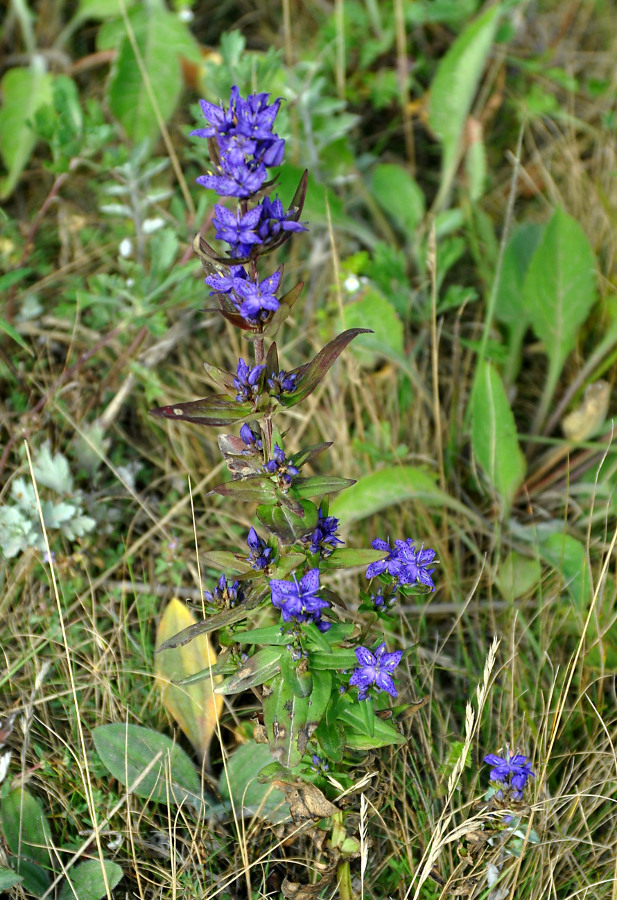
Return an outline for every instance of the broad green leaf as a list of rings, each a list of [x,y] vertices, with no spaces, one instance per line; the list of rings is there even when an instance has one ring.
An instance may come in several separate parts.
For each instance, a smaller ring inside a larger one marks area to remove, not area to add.
[[[102,20],[108,18],[120,17],[122,13],[122,6],[120,0],[79,0],[79,4],[77,14],[80,20],[93,19]],[[138,0],[125,0],[123,5],[129,10]]]
[[[0,866],[0,891],[6,891],[23,881],[23,877],[19,875],[11,869],[4,866]]]
[[[234,639],[237,643],[279,646],[284,646],[289,643],[289,635],[285,633],[281,633],[281,624],[272,626],[234,633]]]
[[[146,4],[131,15],[131,22],[145,71],[157,104],[158,111],[163,121],[167,121],[175,110],[182,88],[180,56],[191,54],[194,44],[186,27],[179,19],[159,4]],[[111,111],[123,125],[130,139],[135,142],[158,136],[159,126],[144,79],[128,36],[123,41],[113,67],[108,90],[108,98]]]
[[[518,327],[521,321],[526,328],[530,320],[530,312],[523,304],[523,286],[529,265],[536,249],[542,238],[545,226],[535,223],[527,222],[514,229],[505,250],[495,304],[495,316],[498,321],[511,327]]]
[[[343,323],[345,328],[367,327],[374,333],[362,335],[351,346],[350,351],[358,360],[368,366],[373,367],[379,357],[393,358],[397,361],[404,356],[404,335],[402,322],[393,306],[377,288],[369,288],[359,300],[346,304],[343,311]]]
[[[11,194],[17,184],[37,141],[37,137],[28,124],[33,121],[36,110],[46,104],[52,104],[52,76],[47,72],[43,57],[36,54],[28,68],[16,66],[7,70],[0,83],[0,90],[3,101],[0,110],[0,154],[7,170],[7,175],[0,179],[0,200]]]
[[[372,192],[375,198],[384,210],[395,222],[408,241],[412,240],[415,232],[423,218],[425,210],[425,200],[423,192],[405,168],[399,165],[384,163],[376,166],[373,173],[372,184]]]
[[[500,7],[495,5],[469,25],[458,37],[440,62],[436,75],[431,85],[429,111],[429,124],[442,145],[442,171],[441,182],[435,206],[440,209],[449,192],[461,154],[465,125],[494,37],[500,13]]]
[[[304,512],[304,516],[297,515],[294,511],[287,506],[278,506],[270,507],[260,506],[257,511],[257,517],[271,533],[275,534],[283,544],[293,544],[301,537],[314,531],[318,520],[318,511],[316,505],[307,500],[301,500],[300,504]],[[280,557],[282,561],[286,557]]]
[[[211,688],[221,682],[221,677],[207,677],[197,683],[179,685],[172,683],[185,679],[208,666],[216,664],[216,655],[206,634],[202,634],[189,644],[155,656],[155,674],[161,693],[163,704],[190,741],[200,758],[207,758],[210,743],[216,730],[216,725],[223,703],[222,697],[214,696]],[[158,625],[156,636],[157,647],[169,638],[196,623],[196,617],[179,599],[175,598],[169,602]]]
[[[496,577],[496,582],[500,591],[505,598],[511,602],[529,593],[539,584],[542,572],[539,560],[533,557],[525,556],[515,551],[511,551],[502,562]]]
[[[503,516],[507,515],[513,499],[525,476],[525,459],[519,447],[515,421],[508,399],[499,374],[490,363],[479,362],[471,401],[472,407],[472,444],[475,457],[493,489],[501,499],[503,507]]]
[[[211,551],[203,554],[203,558],[206,563],[222,571],[229,572],[235,574],[244,574],[252,570],[252,566],[243,558],[239,559],[237,555],[229,551]]]
[[[289,812],[284,793],[268,784],[258,782],[259,772],[266,766],[272,763],[272,756],[268,745],[249,743],[238,747],[228,759],[226,767],[222,770],[219,781],[219,792],[223,801],[228,801],[232,796],[236,813],[245,816],[257,816],[277,824],[289,818]]]
[[[282,654],[288,652],[274,646],[270,646],[261,650],[249,659],[233,674],[216,687],[216,693],[222,695],[229,695],[241,692],[264,683],[275,676],[280,671]]]
[[[370,726],[367,725],[366,712],[359,708],[359,704],[353,703],[345,706],[339,713],[338,717],[344,724],[351,727],[353,731],[346,730],[345,742],[348,746],[358,749],[368,749],[391,745],[405,743],[405,738],[390,724],[376,716]],[[374,734],[367,733],[372,730]]]
[[[340,518],[346,525],[352,522],[366,517],[396,504],[416,500],[427,506],[436,507],[452,508],[469,515],[470,511],[437,487],[435,477],[429,472],[410,466],[394,466],[385,468],[360,478],[357,483],[336,498],[331,505],[330,515]]]
[[[316,651],[310,654],[310,666],[314,671],[339,670],[354,668],[357,664],[357,659],[353,649],[346,649],[332,648],[328,651]]]
[[[19,859],[9,854],[7,857],[7,861],[14,871],[18,872],[24,890],[36,897],[41,897],[48,889],[51,883],[51,879],[49,871],[38,864],[26,858]]]
[[[92,859],[81,863],[71,869],[59,892],[58,900],[99,900],[107,896],[106,881],[111,892],[120,881],[123,875],[122,869],[117,863],[107,860],[103,861],[105,876],[99,859]]]
[[[287,683],[278,677],[269,687],[271,692],[264,691],[263,705],[265,722],[272,756],[286,768],[292,769],[299,764],[305,752],[308,741],[311,735],[307,728],[309,717],[309,697],[298,697]]]
[[[550,535],[541,542],[539,548],[541,554],[563,577],[567,591],[575,607],[581,614],[585,613],[592,596],[592,589],[587,552],[583,544],[569,534],[559,531]]]
[[[51,842],[51,832],[40,802],[27,789],[20,788],[13,790],[4,797],[0,806],[0,819],[5,840],[10,851],[19,859],[29,859],[44,870],[51,869],[51,860],[48,848]],[[21,872],[18,866],[17,871],[27,877],[25,872]]]
[[[237,500],[248,502],[262,503],[274,500],[276,495],[276,486],[269,476],[254,475],[242,479],[226,482],[213,488],[212,492],[224,496],[230,496]]]
[[[567,356],[574,347],[580,327],[586,320],[597,298],[595,280],[596,260],[586,237],[578,222],[560,209],[556,209],[529,264],[523,287],[523,302],[535,333],[542,342],[550,363],[544,393],[544,407],[548,408]]]
[[[306,659],[293,660],[289,651],[285,650],[281,655],[280,659],[281,665],[281,676],[293,693],[300,698],[309,697],[313,689],[313,676],[308,668]]]
[[[96,727],[92,732],[95,747],[103,763],[114,778],[134,792],[137,796],[168,804],[181,804],[187,802],[196,807],[200,807],[202,796],[199,775],[186,753],[167,736],[146,728],[132,724],[115,723]],[[132,786],[160,752],[161,756],[152,766],[136,787]]]

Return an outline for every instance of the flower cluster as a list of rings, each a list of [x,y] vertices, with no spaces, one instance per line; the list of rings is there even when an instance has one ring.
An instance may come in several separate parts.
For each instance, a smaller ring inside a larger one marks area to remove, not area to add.
[[[395,651],[391,653],[386,653],[386,644],[382,643],[372,652],[362,645],[354,650],[359,665],[353,672],[348,683],[359,688],[358,700],[366,700],[372,686],[379,692],[384,691],[394,697],[398,696],[391,673],[398,665],[402,657],[402,651]]]
[[[344,543],[336,534],[339,524],[339,519],[331,516],[324,516],[322,509],[319,509],[317,527],[313,532],[302,539],[304,543],[308,544],[308,548],[311,554],[315,554],[319,553],[322,557],[327,557],[335,550],[337,545]]]
[[[321,632],[326,632],[331,627],[330,623],[322,621],[321,616],[323,609],[330,608],[328,602],[321,599],[317,596],[320,589],[319,578],[319,569],[315,568],[310,570],[298,581],[294,574],[292,581],[274,579],[270,580],[271,597],[273,605],[282,612],[283,621],[287,623],[294,621],[300,623],[311,621],[315,623]]]
[[[490,781],[498,784],[499,788],[496,795],[501,800],[506,792],[513,801],[522,799],[525,786],[530,776],[535,777],[526,756],[519,754],[510,754],[508,749],[504,757],[493,754],[487,754],[482,761],[493,767],[490,772]]]
[[[200,104],[208,127],[195,130],[190,134],[207,139],[214,171],[196,178],[198,183],[217,192],[220,196],[237,198],[238,208],[233,212],[222,204],[215,204],[213,222],[216,238],[228,244],[230,260],[237,262],[253,260],[261,253],[281,243],[285,235],[306,230],[305,226],[297,221],[299,210],[291,209],[286,212],[280,199],[267,197],[273,182],[267,182],[267,169],[282,164],[285,142],[273,130],[274,121],[279,110],[281,100],[268,104],[269,93],[262,93],[241,97],[238,88],[233,86],[228,108],[201,100]],[[260,281],[253,265],[250,273],[241,265],[231,265],[228,274],[210,274],[205,280],[215,294],[223,294],[246,321],[253,325],[266,322],[280,305],[275,293],[280,286],[281,272],[277,272]],[[267,194],[254,207],[249,208],[249,203],[259,192]]]
[[[265,368],[264,364],[251,367],[241,358],[238,362],[236,375],[233,382],[234,386],[237,390],[236,399],[239,402],[255,401],[258,396],[260,375]]]
[[[299,474],[298,468],[292,464],[286,457],[281,447],[277,444],[274,446],[273,457],[264,466],[264,470],[271,475],[275,475],[280,487],[284,490],[288,489],[292,482],[292,477]]]
[[[222,575],[216,587],[213,592],[208,591],[204,591],[204,597],[211,606],[221,609],[230,609],[245,600],[244,590],[237,579],[231,583],[227,581],[225,575]]]
[[[254,527],[251,527],[247,539],[247,544],[250,550],[248,559],[253,569],[260,570],[266,568],[270,562],[273,552],[272,548],[268,546],[263,539],[259,537]]]
[[[383,559],[370,564],[366,571],[366,578],[370,579],[382,574],[387,574],[396,579],[399,585],[411,585],[419,583],[427,587],[431,590],[435,590],[435,586],[431,576],[434,570],[426,568],[433,562],[436,554],[434,550],[421,548],[418,552],[414,548],[414,543],[411,539],[401,540],[395,540],[393,549],[388,542],[378,538],[372,541],[373,548],[383,552],[388,555]]]

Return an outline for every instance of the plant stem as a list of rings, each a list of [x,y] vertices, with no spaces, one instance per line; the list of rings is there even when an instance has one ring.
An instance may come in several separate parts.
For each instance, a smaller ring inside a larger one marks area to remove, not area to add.
[[[351,881],[350,864],[348,859],[339,863],[337,874],[337,880],[339,891],[340,900],[354,900],[354,896]]]

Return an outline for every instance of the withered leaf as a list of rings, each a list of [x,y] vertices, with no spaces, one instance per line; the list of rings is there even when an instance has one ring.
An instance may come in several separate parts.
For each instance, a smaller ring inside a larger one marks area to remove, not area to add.
[[[308,820],[317,820],[323,818],[328,818],[339,812],[338,808],[328,800],[322,792],[313,784],[301,782],[289,783],[276,778],[273,782],[275,787],[286,793],[292,818],[295,824],[300,824]]]

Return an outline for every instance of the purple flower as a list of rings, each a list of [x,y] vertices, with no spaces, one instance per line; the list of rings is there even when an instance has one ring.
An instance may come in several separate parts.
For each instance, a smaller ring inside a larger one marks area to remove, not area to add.
[[[278,237],[281,231],[299,232],[308,230],[305,226],[300,223],[288,218],[289,213],[285,213],[282,203],[277,197],[271,201],[269,197],[265,197],[259,207],[261,215],[258,231],[260,238],[265,242]]]
[[[316,755],[314,753],[312,756],[312,764],[311,769],[315,772],[321,774],[328,772],[329,766],[327,762]]]
[[[366,577],[369,579],[385,573],[396,579],[400,585],[409,585],[420,583],[435,591],[435,586],[431,577],[433,570],[427,568],[432,562],[436,554],[434,550],[421,548],[418,552],[414,548],[414,543],[411,539],[401,540],[395,540],[393,549],[387,541],[376,539],[372,542],[372,547],[388,554],[385,558],[370,564],[366,571]]]
[[[271,596],[272,602],[275,607],[281,610],[283,621],[288,622],[294,620],[298,622],[313,621],[321,631],[326,631],[331,627],[329,623],[321,622],[321,613],[323,609],[329,608],[329,603],[316,596],[320,589],[319,580],[319,569],[315,568],[308,571],[298,582],[294,574],[292,581],[270,579]]]
[[[391,653],[386,653],[386,645],[382,642],[373,653],[363,646],[354,649],[359,664],[350,677],[349,684],[359,688],[358,700],[363,700],[368,697],[369,689],[374,685],[378,692],[385,691],[393,697],[398,695],[391,674],[402,658],[402,651],[395,651]]]
[[[243,589],[237,579],[233,583],[229,583],[223,574],[213,592],[204,591],[204,597],[210,604],[218,608],[231,609],[245,599]]]
[[[205,283],[214,289],[210,294],[219,293],[228,293],[237,289],[238,283],[246,281],[249,276],[243,266],[231,266],[228,275],[213,275],[209,276],[205,279]]]
[[[279,397],[281,393],[290,393],[296,390],[297,374],[293,373],[288,374],[283,370],[281,370],[267,379],[267,385],[270,391],[271,395]]]
[[[299,470],[286,458],[283,451],[277,443],[274,448],[273,458],[268,461],[264,466],[264,470],[271,475],[276,475],[280,486],[285,490],[292,484],[292,476],[299,475]]]
[[[204,117],[209,124],[208,128],[193,130],[189,135],[204,138],[211,138],[228,132],[233,126],[234,115],[232,106],[227,110],[223,107],[222,103],[217,106],[205,100],[199,100],[201,108]],[[232,87],[232,101],[234,96]]]
[[[310,552],[313,554],[320,553],[322,557],[326,557],[331,554],[338,544],[345,543],[335,535],[339,525],[339,519],[331,516],[324,516],[322,509],[319,510],[317,527],[313,533],[304,537],[303,542],[308,543]]]
[[[266,568],[271,560],[273,549],[266,545],[265,541],[258,535],[254,527],[251,527],[247,539],[247,544],[250,550],[248,560],[253,568],[259,570]]]
[[[220,195],[245,199],[260,190],[267,177],[266,167],[262,163],[255,169],[249,168],[244,161],[234,161],[234,157],[230,153],[221,159],[221,166],[222,174],[211,174],[200,176],[196,179],[197,183],[207,188],[214,190]]]
[[[398,551],[390,547],[389,542],[377,538],[372,541],[372,547],[377,550],[381,551],[387,555],[384,559],[371,563],[366,570],[366,578],[370,579],[384,573],[393,574],[390,570],[390,566],[398,557]]]
[[[489,776],[491,781],[501,783],[504,788],[509,790],[513,799],[518,800],[522,799],[524,788],[529,777],[535,777],[526,756],[519,754],[510,754],[508,748],[504,757],[493,754],[487,754],[482,761],[492,766]]]
[[[238,360],[237,373],[233,383],[237,391],[236,400],[239,402],[251,401],[256,399],[258,395],[258,385],[261,373],[265,369],[265,365],[256,366],[251,369],[242,358]]]
[[[249,254],[253,245],[260,244],[262,240],[256,230],[260,220],[260,211],[258,206],[243,214],[240,209],[234,214],[220,204],[216,204],[213,224],[216,229],[215,237],[230,244],[233,257],[243,257]],[[241,283],[247,283],[242,278]]]
[[[277,271],[259,283],[252,281],[239,281],[235,288],[239,298],[239,309],[241,314],[245,319],[258,320],[267,316],[269,312],[278,310],[279,300],[273,295],[280,285],[281,273]]]
[[[250,426],[246,423],[242,425],[240,432],[240,436],[242,440],[247,447],[247,450],[243,453],[252,453],[257,450],[261,451],[263,447],[263,444],[258,433],[254,432]]]

